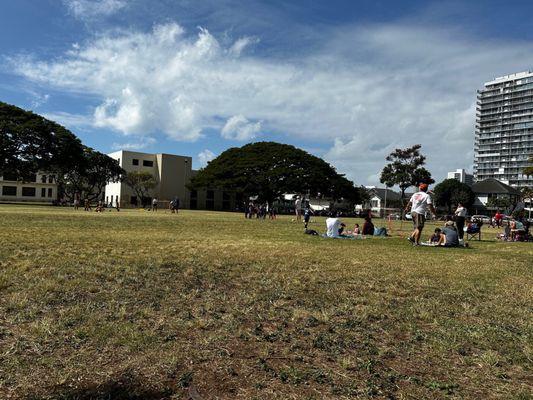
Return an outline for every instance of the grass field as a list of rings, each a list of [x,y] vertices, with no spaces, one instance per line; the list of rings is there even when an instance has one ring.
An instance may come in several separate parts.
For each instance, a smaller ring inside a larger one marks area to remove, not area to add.
[[[533,244],[495,242],[493,230],[485,230],[486,241],[472,243],[471,249],[412,248],[405,239],[409,225],[395,225],[392,239],[330,240],[302,234],[302,227],[286,216],[274,221],[245,220],[241,214],[183,211],[178,215],[128,210],[98,214],[65,209],[0,205],[0,399],[321,399],[376,398],[399,399],[532,399],[533,321]],[[318,218],[311,228],[323,230],[323,219]]]

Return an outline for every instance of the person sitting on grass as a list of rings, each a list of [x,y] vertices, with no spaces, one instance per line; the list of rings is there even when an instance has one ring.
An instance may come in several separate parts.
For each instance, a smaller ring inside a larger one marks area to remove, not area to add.
[[[441,232],[442,232],[440,228],[435,228],[434,233],[430,238],[429,241],[430,244],[437,244],[440,240],[441,236]]]
[[[459,237],[456,229],[455,229],[453,221],[447,221],[444,227],[441,232],[439,241],[437,243],[438,246],[451,247],[459,247]]]
[[[366,216],[368,217],[365,217],[365,221],[363,225],[362,231],[362,235],[368,235],[373,236],[375,228],[373,224],[370,216]]]
[[[361,230],[359,224],[356,223],[353,230],[353,235],[357,235],[361,234]]]
[[[338,218],[337,218],[335,214],[332,213],[329,218],[326,219],[326,236],[328,237],[335,238],[344,237],[346,236],[342,234],[346,225]]]

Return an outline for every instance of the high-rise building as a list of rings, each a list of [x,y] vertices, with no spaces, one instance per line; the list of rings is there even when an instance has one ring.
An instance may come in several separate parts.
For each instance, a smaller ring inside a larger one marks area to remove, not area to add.
[[[447,179],[455,179],[462,183],[464,183],[470,186],[472,186],[473,182],[473,176],[472,174],[468,174],[465,169],[457,169],[456,171],[448,172],[447,177]]]
[[[533,176],[528,177],[522,173],[528,162],[528,158],[533,155],[533,71],[527,71],[500,77],[484,84],[484,88],[478,91],[476,119],[474,169],[474,179],[478,182],[488,178],[494,178],[515,187],[533,186]]]

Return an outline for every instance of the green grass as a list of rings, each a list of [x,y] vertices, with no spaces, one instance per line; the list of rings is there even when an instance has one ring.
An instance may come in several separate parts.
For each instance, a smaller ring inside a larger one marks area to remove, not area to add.
[[[528,243],[503,243],[494,241],[495,230],[485,229],[485,241],[472,243],[471,249],[412,248],[405,239],[410,225],[395,223],[392,239],[330,240],[302,234],[303,228],[286,216],[274,221],[245,220],[241,214],[183,211],[178,216],[163,212],[126,211],[97,213],[42,207],[0,206],[0,399],[182,399],[192,386],[206,399],[346,399],[350,398],[430,399],[530,399],[532,395],[532,362],[533,246]],[[323,219],[318,218],[311,228],[323,231]],[[428,225],[424,237],[433,229]]]

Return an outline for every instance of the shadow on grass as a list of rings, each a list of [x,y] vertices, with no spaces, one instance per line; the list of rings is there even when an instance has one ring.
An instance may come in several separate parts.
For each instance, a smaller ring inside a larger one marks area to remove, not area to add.
[[[120,379],[111,381],[98,385],[92,385],[85,387],[72,389],[59,387],[47,395],[31,396],[26,399],[31,400],[47,400],[51,399],[58,400],[153,400],[158,400],[169,399],[177,393],[185,393],[182,389],[178,389],[178,392],[174,389],[168,388],[153,388],[141,381],[130,377],[121,377]]]

